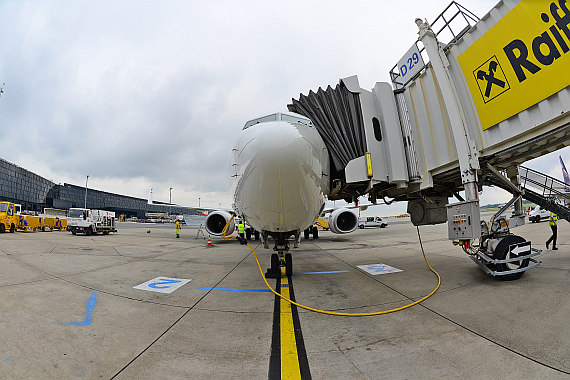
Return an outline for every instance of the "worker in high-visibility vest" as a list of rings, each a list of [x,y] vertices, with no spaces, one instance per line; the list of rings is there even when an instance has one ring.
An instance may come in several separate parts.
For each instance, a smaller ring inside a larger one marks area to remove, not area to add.
[[[553,243],[552,250],[557,250],[556,244],[557,236],[557,224],[558,218],[556,214],[551,212],[549,218],[549,226],[551,227],[552,231],[552,236],[547,240],[546,245],[547,250],[549,247],[550,242],[552,242]]]
[[[181,237],[179,236],[180,226],[180,221],[178,220],[176,220],[176,238],[177,238]]]
[[[238,233],[241,238],[244,239],[245,226],[243,222],[244,221],[240,221],[238,225]]]

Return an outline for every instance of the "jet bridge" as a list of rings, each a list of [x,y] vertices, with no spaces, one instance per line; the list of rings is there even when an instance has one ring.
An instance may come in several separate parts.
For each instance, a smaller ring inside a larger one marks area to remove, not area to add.
[[[289,110],[310,117],[331,153],[332,168],[331,198],[352,201],[365,193],[373,203],[380,199],[407,200],[412,222],[416,225],[449,222],[449,237],[494,274],[510,280],[521,276],[536,253],[524,239],[511,234],[508,228],[524,223],[523,196],[545,206],[550,202],[553,209],[564,215],[550,200],[549,195],[521,186],[520,163],[570,145],[570,13],[565,0],[542,2],[531,0],[502,0],[481,20],[454,1],[431,24],[416,18],[419,38],[389,73],[393,83],[377,83],[372,90],[361,89],[356,76],[342,79],[335,89],[318,90],[291,102]],[[509,221],[499,215],[488,223],[480,222],[478,196],[484,185],[498,185],[512,193],[515,215]],[[453,195],[461,202],[448,204]],[[525,176],[525,187],[531,177]],[[458,195],[462,190],[466,199]]]

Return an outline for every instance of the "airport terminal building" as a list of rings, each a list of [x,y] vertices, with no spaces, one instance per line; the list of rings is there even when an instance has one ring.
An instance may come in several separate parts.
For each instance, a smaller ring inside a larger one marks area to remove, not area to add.
[[[25,169],[0,158],[0,201],[7,201],[20,204],[24,210],[42,212],[44,208],[68,209],[72,207],[83,207],[85,202],[85,187],[64,183],[63,185],[55,183]],[[149,213],[198,214],[194,209],[178,206],[171,206],[167,203],[160,203],[148,204],[147,199],[133,197],[96,190],[87,188],[87,208],[109,210],[128,217],[132,216],[143,218]]]

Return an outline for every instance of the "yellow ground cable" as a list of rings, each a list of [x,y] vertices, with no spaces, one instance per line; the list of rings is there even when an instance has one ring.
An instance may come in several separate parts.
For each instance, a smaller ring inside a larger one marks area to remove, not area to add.
[[[285,297],[275,291],[269,284],[266,279],[255,251],[249,243],[247,244],[254,255],[262,277],[267,287],[276,295],[285,301],[304,309],[315,312],[324,314],[340,316],[351,316],[353,317],[370,316],[386,314],[402,310],[415,305],[429,298],[439,289],[441,282],[441,277],[431,266],[427,260],[419,232],[419,228],[417,227],[418,236],[424,259],[429,268],[438,278],[438,283],[435,289],[428,295],[410,304],[394,309],[376,312],[362,313],[352,313],[336,312],[317,309],[300,304]]]

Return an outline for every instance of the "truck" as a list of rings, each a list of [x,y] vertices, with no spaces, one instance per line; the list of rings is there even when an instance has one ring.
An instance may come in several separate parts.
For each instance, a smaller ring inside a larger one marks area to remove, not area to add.
[[[385,222],[381,217],[367,216],[369,217],[364,216],[366,217],[359,217],[358,220],[358,226],[360,229],[364,229],[366,227],[377,227],[384,228],[388,226],[387,222]]]
[[[7,229],[12,233],[14,233],[19,223],[19,212],[20,206],[10,202],[0,202],[0,233],[4,233]]]
[[[529,213],[529,220],[534,223],[540,222],[540,221],[544,219],[548,219],[550,215],[550,211],[547,210],[542,208],[538,205]]]
[[[67,230],[75,235],[79,232],[88,235],[94,235],[100,233],[107,235],[111,232],[117,232],[115,225],[115,213],[110,211],[81,208],[70,208],[67,220]]]

